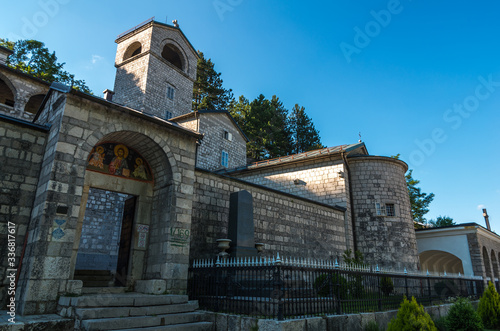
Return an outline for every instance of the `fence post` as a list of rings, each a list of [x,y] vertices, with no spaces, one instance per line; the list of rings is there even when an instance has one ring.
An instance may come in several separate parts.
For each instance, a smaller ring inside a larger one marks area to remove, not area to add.
[[[278,315],[277,317],[279,321],[280,321],[284,320],[283,309],[283,302],[282,287],[281,272],[280,274],[281,268],[281,261],[279,257],[279,253],[278,252],[274,265],[274,291],[276,297],[277,295],[278,305]]]
[[[339,272],[339,265],[337,259],[335,262],[335,270],[336,278],[335,276],[336,284],[335,284],[337,303],[337,313],[338,315],[342,314],[342,300],[340,294],[340,285],[341,287],[340,280],[341,276]]]
[[[409,297],[408,284],[408,275],[406,267],[404,269],[405,279],[404,277],[405,281],[406,296],[407,298]]]
[[[382,311],[382,305],[381,288],[381,277],[379,272],[380,272],[378,264],[377,263],[376,270],[378,286],[378,307],[379,311]]]
[[[213,271],[214,269],[215,281],[215,304],[214,311],[217,312],[218,312],[220,307],[218,306],[220,305],[219,300],[219,291],[220,283],[221,283],[219,274],[220,264],[219,256],[217,256],[217,259]]]
[[[429,304],[432,305],[432,296],[431,292],[430,277],[428,269],[427,271],[427,282],[428,292],[429,300]]]

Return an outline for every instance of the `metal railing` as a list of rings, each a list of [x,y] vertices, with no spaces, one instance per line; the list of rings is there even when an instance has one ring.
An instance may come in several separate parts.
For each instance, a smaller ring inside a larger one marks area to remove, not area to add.
[[[300,259],[280,259],[279,255],[275,258],[247,258],[218,260],[196,260],[189,271],[189,293],[190,299],[199,301],[200,308],[211,311],[233,313],[281,320],[329,314],[343,314],[380,311],[399,308],[404,297],[415,297],[420,304],[429,305],[443,302],[450,297],[462,296],[477,299],[483,292],[483,277],[467,277],[460,275],[455,276],[424,273],[398,272],[381,270],[377,267],[346,265],[331,261],[324,261]]]

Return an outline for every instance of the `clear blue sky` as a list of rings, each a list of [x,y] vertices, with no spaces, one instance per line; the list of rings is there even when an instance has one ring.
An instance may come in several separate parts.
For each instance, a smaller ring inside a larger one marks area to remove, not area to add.
[[[455,221],[484,223],[479,205],[488,207],[493,230],[500,232],[500,181],[497,171],[499,162],[500,82],[500,44],[499,3],[483,0],[434,2],[417,0],[385,1],[319,1],[312,4],[301,1],[220,0],[150,1],[146,2],[116,1],[41,0],[3,3],[0,24],[0,37],[42,40],[66,64],[65,68],[87,82],[94,93],[100,95],[105,88],[113,88],[115,71],[114,63],[116,35],[155,15],[157,21],[170,23],[174,19],[178,19],[181,28],[194,46],[215,62],[227,88],[232,88],[236,96],[243,95],[252,100],[261,93],[268,97],[276,94],[290,110],[296,102],[304,107],[320,132],[324,144],[329,146],[357,142],[359,131],[371,154],[388,156],[398,154],[410,165],[424,192],[436,194],[428,219],[441,215],[450,215]]]

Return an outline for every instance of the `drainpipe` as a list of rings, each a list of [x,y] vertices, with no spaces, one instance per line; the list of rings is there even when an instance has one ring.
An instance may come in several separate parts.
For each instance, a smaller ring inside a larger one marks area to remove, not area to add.
[[[349,189],[350,210],[351,216],[351,221],[353,240],[353,245],[354,251],[353,253],[357,251],[357,245],[356,226],[355,221],[354,202],[352,190],[352,182],[350,173],[350,169],[345,154],[345,152],[341,152],[341,154],[344,166],[346,173]]]

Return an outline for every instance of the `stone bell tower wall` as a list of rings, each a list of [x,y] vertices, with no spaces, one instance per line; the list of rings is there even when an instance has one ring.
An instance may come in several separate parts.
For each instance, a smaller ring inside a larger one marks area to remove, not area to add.
[[[416,270],[418,266],[418,254],[415,234],[408,191],[405,179],[405,173],[408,168],[405,162],[393,158],[374,156],[350,157],[348,161],[351,171],[353,200],[356,229],[357,247],[363,254],[367,263],[372,264],[378,264],[382,267],[400,270],[404,268],[408,270]],[[386,212],[386,205],[392,205],[394,209],[394,214]],[[381,212],[377,213],[377,203],[379,204]]]

